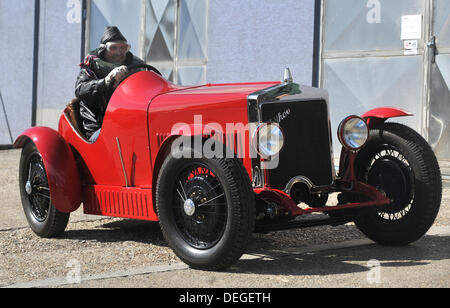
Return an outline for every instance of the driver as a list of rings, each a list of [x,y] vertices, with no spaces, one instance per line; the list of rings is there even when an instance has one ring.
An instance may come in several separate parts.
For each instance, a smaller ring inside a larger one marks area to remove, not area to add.
[[[129,51],[131,47],[118,28],[114,27],[106,27],[102,37],[100,47],[90,53],[80,65],[81,69],[76,83],[75,96],[81,100],[80,105],[80,114],[83,126],[86,136],[91,142],[95,142],[99,135],[107,105],[115,89],[122,80],[128,76],[127,66],[142,64],[146,63],[134,55]]]

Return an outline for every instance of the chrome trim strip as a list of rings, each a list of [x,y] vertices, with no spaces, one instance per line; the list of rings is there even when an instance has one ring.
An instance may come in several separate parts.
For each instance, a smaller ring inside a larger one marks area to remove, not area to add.
[[[253,125],[255,127],[262,122],[262,117],[260,108],[260,104],[264,103],[264,102],[276,100],[279,97],[285,95],[290,95],[301,94],[300,85],[293,82],[292,75],[289,69],[286,68],[283,81],[280,84],[269,87],[250,94],[247,99],[248,117],[249,126]],[[251,161],[252,170],[256,167],[260,169],[263,174],[265,172],[261,169],[260,158],[258,154],[257,158],[252,158]],[[260,186],[254,186],[261,188],[265,186],[265,177],[262,173]],[[249,141],[249,148],[251,149],[252,145],[252,141],[250,136]]]
[[[281,83],[281,84],[270,87],[253,93],[248,96],[248,105],[249,123],[262,123],[262,118],[261,113],[259,108],[262,103],[275,100],[279,97],[285,95],[290,95],[301,94],[300,85],[293,83]]]
[[[332,171],[332,177],[333,181],[330,185],[334,184],[336,177],[336,168],[334,159],[333,140],[331,128],[331,119],[328,93],[326,90],[307,86],[301,85],[301,94],[296,97],[290,97],[282,98],[281,101],[286,100],[308,101],[321,100],[325,100],[327,107],[329,133],[330,155]]]

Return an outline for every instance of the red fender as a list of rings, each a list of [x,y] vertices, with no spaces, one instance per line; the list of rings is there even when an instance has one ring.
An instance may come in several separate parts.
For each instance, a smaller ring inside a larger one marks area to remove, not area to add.
[[[361,116],[367,121],[367,122],[370,127],[384,122],[390,118],[399,117],[409,116],[413,116],[413,114],[399,108],[387,107],[383,107],[381,108],[377,108],[372,110],[368,112]]]
[[[215,125],[210,126],[202,124],[185,124],[173,129],[171,133],[163,137],[162,143],[158,150],[156,157],[152,162],[153,170],[153,183],[156,183],[157,178],[159,170],[171,148],[173,141],[180,137],[202,137],[206,134],[207,135],[213,131],[220,135],[224,132],[218,127],[213,126]]]
[[[35,127],[27,130],[17,138],[14,144],[14,148],[23,148],[28,140],[31,140],[36,146],[42,157],[46,171],[49,184],[51,201],[57,210],[66,213],[72,212],[79,208],[81,201],[81,183],[76,162],[72,152],[66,141],[60,136],[58,132],[50,128],[44,127]]]

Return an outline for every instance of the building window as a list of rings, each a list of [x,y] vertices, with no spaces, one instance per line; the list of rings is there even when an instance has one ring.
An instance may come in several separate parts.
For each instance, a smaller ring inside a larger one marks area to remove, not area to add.
[[[88,50],[98,49],[102,35],[106,26],[117,25],[132,47],[131,52],[139,56],[140,46],[140,33],[141,23],[140,19],[141,11],[141,0],[135,0],[131,1],[127,0],[91,0],[88,5],[89,11],[89,15],[87,23],[88,26],[86,31],[88,32],[86,36]]]
[[[132,45],[132,52],[160,70],[164,77],[177,84],[188,85],[204,84],[206,80],[207,50],[207,24],[208,0],[136,0],[132,1],[122,0],[91,0],[88,4],[89,12],[88,16],[86,42],[89,50],[97,47],[105,26],[116,25]]]

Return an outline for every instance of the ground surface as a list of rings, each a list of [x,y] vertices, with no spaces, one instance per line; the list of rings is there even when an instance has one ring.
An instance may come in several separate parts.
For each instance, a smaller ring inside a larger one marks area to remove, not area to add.
[[[186,267],[167,246],[157,223],[83,215],[82,210],[73,213],[65,233],[58,239],[40,239],[29,229],[21,207],[18,185],[18,170],[20,151],[8,150],[0,153],[0,286],[11,287],[247,287],[450,287],[450,182],[444,182],[444,193],[440,213],[430,232],[419,241],[406,247],[390,248],[377,245],[370,241],[352,224],[335,227],[321,227],[254,235],[246,253],[234,266],[224,272],[206,272],[193,270]]]

